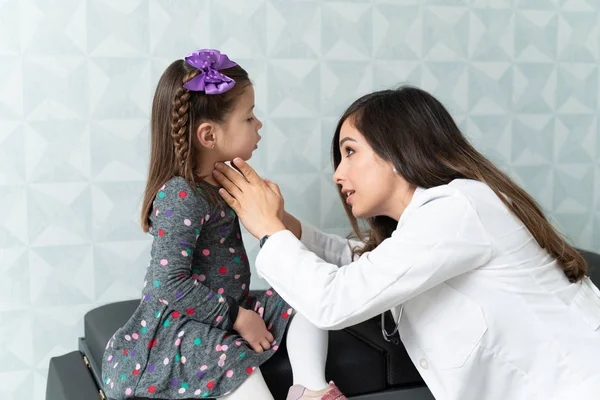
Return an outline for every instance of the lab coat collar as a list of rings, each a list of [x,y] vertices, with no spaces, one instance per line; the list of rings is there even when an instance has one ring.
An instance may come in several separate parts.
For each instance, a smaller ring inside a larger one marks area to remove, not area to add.
[[[418,186],[417,187],[414,192],[410,202],[409,203],[398,220],[398,227],[400,224],[400,222],[403,216],[406,214],[407,210],[410,210],[416,202],[415,199],[417,199],[426,189],[422,187]]]
[[[413,195],[413,199],[421,193],[426,190],[425,188],[418,186],[417,187]],[[411,201],[412,203],[412,200]]]

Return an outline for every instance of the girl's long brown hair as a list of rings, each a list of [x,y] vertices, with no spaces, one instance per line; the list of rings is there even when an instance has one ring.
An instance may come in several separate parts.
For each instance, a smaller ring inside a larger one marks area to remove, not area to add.
[[[354,102],[339,120],[332,143],[333,165],[336,170],[341,161],[339,141],[342,124],[349,118],[380,158],[392,163],[403,178],[412,185],[427,188],[448,184],[455,179],[471,179],[486,183],[515,216],[520,219],[541,247],[556,259],[571,282],[579,281],[587,274],[587,267],[584,258],[553,228],[534,199],[473,147],[463,135],[444,106],[426,91],[408,86],[404,86],[396,90],[386,90],[366,95]],[[364,240],[364,246],[353,251],[358,255],[374,249],[396,229],[397,221],[385,216],[378,216],[368,219],[370,230],[365,238],[340,188],[339,194],[356,236]]]
[[[143,231],[148,232],[149,228],[148,217],[152,209],[154,199],[161,186],[175,176],[182,176],[192,188],[197,183],[198,157],[198,144],[195,138],[195,132],[200,123],[207,121],[222,123],[234,105],[236,98],[250,82],[247,72],[239,66],[221,70],[222,73],[236,81],[236,85],[230,90],[222,94],[214,95],[207,95],[203,92],[186,90],[183,85],[201,72],[197,69],[191,66],[183,60],[177,60],[170,64],[159,80],[153,100],[151,116],[151,135],[149,171],[141,212],[141,224]]]

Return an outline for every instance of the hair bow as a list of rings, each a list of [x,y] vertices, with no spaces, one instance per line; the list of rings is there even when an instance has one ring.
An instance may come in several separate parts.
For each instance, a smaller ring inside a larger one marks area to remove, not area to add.
[[[223,74],[219,70],[230,68],[238,64],[230,60],[225,54],[221,54],[218,50],[210,49],[196,51],[185,57],[185,61],[190,65],[201,71],[201,73],[183,85],[187,89],[191,91],[203,91],[209,95],[225,93],[236,85],[236,81]]]

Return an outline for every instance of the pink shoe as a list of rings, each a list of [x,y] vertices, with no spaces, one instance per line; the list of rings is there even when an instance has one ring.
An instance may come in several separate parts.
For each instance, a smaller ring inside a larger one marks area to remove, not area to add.
[[[306,388],[300,385],[294,385],[289,389],[288,394],[286,400],[310,400],[308,399],[317,400],[347,400],[346,396],[342,394],[342,393],[333,382],[330,382],[328,388],[323,389],[319,391],[313,391]]]

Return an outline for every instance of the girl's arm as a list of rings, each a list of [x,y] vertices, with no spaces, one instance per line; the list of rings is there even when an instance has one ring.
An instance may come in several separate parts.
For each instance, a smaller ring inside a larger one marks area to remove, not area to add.
[[[258,271],[288,303],[315,325],[324,329],[341,329],[368,319],[408,300],[449,279],[484,265],[492,256],[492,244],[485,231],[475,210],[467,199],[457,190],[446,187],[429,190],[419,197],[419,204],[413,204],[412,210],[406,209],[397,230],[373,251],[362,255],[359,259],[340,268],[311,251],[286,229],[272,235],[258,254],[256,265]],[[322,243],[327,243],[326,239],[318,239]]]
[[[153,212],[150,218],[152,223],[152,233],[155,237],[152,246],[152,258],[150,264],[151,274],[147,275],[152,279],[145,284],[153,286],[153,294],[175,311],[174,316],[182,316],[226,330],[232,330],[239,308],[236,301],[231,298],[217,294],[208,287],[202,284],[202,271],[193,266],[192,260],[197,257],[201,259],[210,257],[210,249],[203,249],[197,241],[205,221],[205,216],[210,213],[210,207],[206,201],[193,192],[182,178],[175,178],[167,183],[155,198]]]

